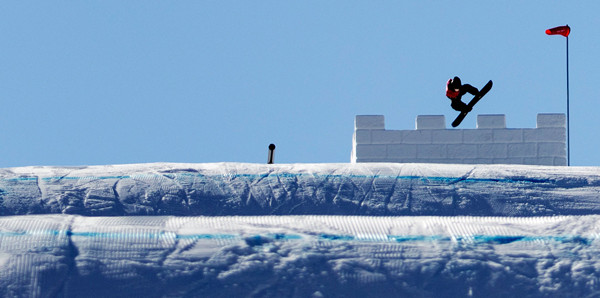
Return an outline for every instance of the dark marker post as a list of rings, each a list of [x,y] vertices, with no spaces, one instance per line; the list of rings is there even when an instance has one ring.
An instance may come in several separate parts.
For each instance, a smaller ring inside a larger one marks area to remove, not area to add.
[[[273,164],[274,162],[274,151],[276,147],[274,144],[270,144],[268,148],[269,148],[268,163],[269,164]]]

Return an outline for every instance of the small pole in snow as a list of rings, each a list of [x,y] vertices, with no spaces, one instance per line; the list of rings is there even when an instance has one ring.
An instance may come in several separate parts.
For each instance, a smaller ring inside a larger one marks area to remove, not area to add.
[[[273,164],[274,162],[274,151],[276,147],[274,144],[270,144],[268,148],[269,148],[268,163],[269,164]]]

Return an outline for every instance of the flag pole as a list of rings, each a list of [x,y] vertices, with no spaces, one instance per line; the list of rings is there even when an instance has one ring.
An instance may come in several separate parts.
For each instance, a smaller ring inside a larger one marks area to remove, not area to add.
[[[549,35],[561,35],[566,37],[566,68],[567,90],[567,112],[566,116],[567,144],[567,166],[570,166],[570,123],[569,119],[570,114],[569,91],[569,54],[568,37],[570,33],[570,27],[567,25],[563,26],[552,28],[548,29],[544,32]]]
[[[570,125],[569,118],[570,120],[569,114],[570,114],[569,93],[569,51],[568,34],[566,37],[566,55],[567,85],[567,166],[570,166]]]

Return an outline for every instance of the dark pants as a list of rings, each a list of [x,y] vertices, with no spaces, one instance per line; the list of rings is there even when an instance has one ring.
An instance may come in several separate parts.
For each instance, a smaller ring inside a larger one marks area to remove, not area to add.
[[[469,93],[473,95],[477,95],[479,92],[479,90],[471,85],[467,84],[465,84],[460,87],[460,92],[458,97],[452,100],[451,106],[454,110],[462,112],[469,112],[473,109],[472,108],[468,106],[468,105],[461,101],[462,96],[467,93]]]
[[[454,110],[462,112],[470,112],[471,110],[471,108],[466,104],[459,99],[453,99],[451,103],[451,106]]]

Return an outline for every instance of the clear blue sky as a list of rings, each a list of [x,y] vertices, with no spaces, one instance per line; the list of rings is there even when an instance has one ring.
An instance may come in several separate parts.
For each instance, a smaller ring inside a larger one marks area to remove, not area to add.
[[[600,166],[600,95],[600,33],[600,1],[169,1],[102,1],[3,1],[0,6],[0,167],[39,165],[89,165],[154,162],[266,162],[268,143],[277,144],[276,163],[350,162],[354,116],[360,114],[383,114],[388,129],[413,129],[416,115],[445,115],[448,125],[456,115],[444,95],[445,81],[455,75],[478,87],[492,78],[495,88],[475,107],[475,114],[506,114],[507,127],[534,127],[537,112],[566,112],[566,44],[563,36],[547,36],[544,29],[567,24],[573,29],[570,36],[571,164]],[[470,114],[461,127],[475,129],[475,116]]]

